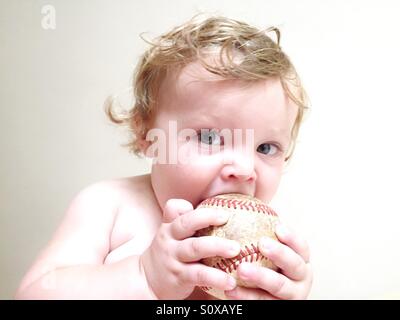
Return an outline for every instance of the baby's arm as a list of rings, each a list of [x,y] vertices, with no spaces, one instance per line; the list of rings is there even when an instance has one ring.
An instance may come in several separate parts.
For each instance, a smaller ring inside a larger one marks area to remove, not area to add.
[[[116,214],[118,199],[118,194],[111,182],[102,182],[93,185],[83,190],[75,197],[67,211],[63,221],[49,244],[40,255],[21,283],[16,294],[16,299],[147,299],[154,298],[148,287],[146,279],[139,262],[139,256],[131,256],[115,263],[105,265],[103,263],[110,249],[110,236]]]

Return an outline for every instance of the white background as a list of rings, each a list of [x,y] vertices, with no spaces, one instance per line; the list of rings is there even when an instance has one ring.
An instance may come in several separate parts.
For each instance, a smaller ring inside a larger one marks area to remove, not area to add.
[[[119,145],[125,141],[125,134],[108,123],[102,108],[104,100],[109,94],[123,93],[129,87],[133,68],[139,56],[147,46],[139,37],[140,32],[148,32],[147,37],[151,38],[185,21],[200,11],[225,15],[246,21],[259,27],[278,26],[282,33],[281,45],[296,65],[311,99],[311,110],[302,128],[294,159],[285,173],[279,193],[272,203],[284,221],[304,235],[310,243],[315,274],[314,284],[310,299],[363,299],[400,298],[400,235],[398,231],[400,210],[398,184],[400,176],[398,147],[400,106],[399,100],[400,54],[400,6],[398,1],[336,1],[249,0],[245,1],[184,0],[158,1],[21,1],[1,0],[0,5],[0,223],[0,298],[10,299],[23,275],[41,248],[46,244],[73,196],[85,186],[100,180],[149,172],[149,165],[143,160],[137,159]],[[56,30],[44,30],[41,25],[42,18],[41,9],[45,4],[53,5],[56,11]]]

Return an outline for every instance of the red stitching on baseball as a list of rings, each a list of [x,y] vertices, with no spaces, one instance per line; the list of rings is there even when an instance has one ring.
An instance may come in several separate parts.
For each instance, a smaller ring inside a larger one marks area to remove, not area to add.
[[[233,272],[233,270],[237,270],[238,266],[243,262],[253,262],[265,259],[265,258],[260,252],[260,251],[256,245],[252,244],[249,246],[245,246],[236,257],[223,259],[216,263],[213,267],[229,273]]]
[[[224,207],[237,209],[238,205],[242,210],[245,209],[248,211],[258,212],[274,216],[278,216],[273,209],[262,203],[254,203],[250,200],[225,199],[217,197],[213,197],[205,200],[200,204],[202,205],[219,206]]]
[[[200,290],[201,289],[205,291],[207,291],[211,290],[211,287],[204,286],[200,286]]]

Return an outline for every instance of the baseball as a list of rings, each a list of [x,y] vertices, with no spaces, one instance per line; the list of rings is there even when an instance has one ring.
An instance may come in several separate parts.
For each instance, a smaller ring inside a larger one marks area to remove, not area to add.
[[[211,226],[196,232],[196,236],[216,236],[236,241],[240,244],[241,250],[239,254],[234,258],[212,257],[203,259],[200,261],[206,265],[225,271],[230,274],[236,279],[239,286],[252,287],[237,277],[236,271],[239,265],[243,262],[249,262],[276,270],[278,269],[270,260],[262,255],[258,248],[258,242],[261,237],[267,236],[276,239],[275,232],[275,227],[279,220],[277,214],[269,207],[264,203],[258,199],[250,196],[239,194],[224,194],[203,200],[196,208],[213,208],[226,210],[231,213],[227,223],[221,226]],[[209,287],[202,287],[200,288],[213,296],[220,299],[226,299],[224,291]]]

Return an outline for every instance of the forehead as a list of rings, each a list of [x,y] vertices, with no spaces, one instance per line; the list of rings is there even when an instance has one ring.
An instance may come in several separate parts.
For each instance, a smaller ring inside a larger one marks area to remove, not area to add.
[[[191,118],[224,119],[239,119],[249,124],[254,123],[256,117],[258,122],[263,122],[270,127],[275,126],[281,131],[283,127],[292,126],[297,112],[297,107],[288,97],[281,84],[280,80],[276,78],[256,81],[247,81],[235,79],[229,80],[223,78],[206,70],[199,62],[194,62],[177,71],[170,72],[161,85],[159,99],[160,111],[176,115],[182,118],[186,115]]]
[[[233,100],[249,93],[253,94],[264,95],[270,97],[274,96],[279,99],[279,102],[285,102],[286,96],[282,87],[278,79],[273,79],[254,81],[248,81],[237,79],[226,79],[205,69],[200,62],[193,62],[178,70],[169,71],[161,84],[159,94],[159,104],[165,107],[179,107],[173,102],[189,100],[202,100],[206,99],[209,101],[215,99],[229,99]]]

